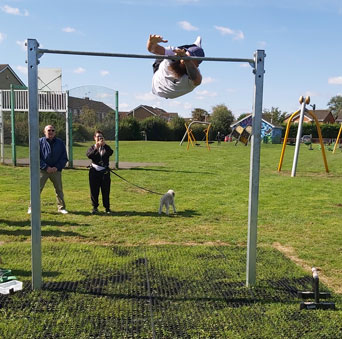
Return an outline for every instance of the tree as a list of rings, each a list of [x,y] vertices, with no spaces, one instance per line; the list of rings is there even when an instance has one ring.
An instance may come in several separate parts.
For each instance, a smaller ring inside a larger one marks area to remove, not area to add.
[[[286,116],[286,112],[283,112],[282,114],[281,110],[277,107],[272,107],[271,110],[267,109],[264,109],[262,114],[262,118],[268,121],[272,124],[275,125],[279,125],[284,121]]]
[[[335,118],[336,119],[338,115],[342,113],[342,97],[341,95],[337,95],[337,96],[332,97],[328,103],[329,104],[327,104],[331,112]]]
[[[175,117],[169,122],[169,126],[171,130],[172,138],[174,140],[181,140],[186,130],[185,125],[185,119],[181,117]]]
[[[129,117],[122,119],[119,124],[119,139],[122,140],[138,140],[142,138],[141,136],[140,123],[133,117]]]
[[[81,123],[88,127],[93,127],[95,130],[96,126],[96,113],[94,109],[91,109],[87,106],[83,106],[82,108],[82,112],[79,118],[80,122]]]
[[[247,116],[251,114],[249,113],[244,113],[240,114],[240,115],[237,119],[237,121],[241,120]]]
[[[207,116],[209,115],[207,111],[203,109],[199,108],[195,108],[192,112],[192,119],[198,121],[205,121]]]
[[[216,136],[217,132],[219,132],[224,135],[228,135],[229,134],[231,130],[230,126],[234,120],[234,117],[231,110],[228,109],[226,105],[222,104],[219,105],[217,105],[212,108],[211,121],[213,129],[213,132]]]
[[[166,121],[162,118],[153,116],[145,119],[140,123],[142,132],[143,131],[145,131],[148,140],[165,141],[169,140],[170,130],[170,129]]]

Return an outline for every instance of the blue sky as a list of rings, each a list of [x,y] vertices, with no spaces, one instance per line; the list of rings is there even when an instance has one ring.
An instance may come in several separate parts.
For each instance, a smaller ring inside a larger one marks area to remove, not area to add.
[[[60,1],[38,0],[0,0],[0,63],[9,64],[22,79],[27,84],[25,39],[36,38],[42,48],[54,49],[122,53],[147,54],[146,43],[149,33],[159,34],[169,41],[168,45],[175,46],[193,42],[198,35],[202,35],[202,44],[207,56],[222,57],[252,58],[256,49],[264,49],[266,53],[263,108],[277,107],[283,112],[292,112],[299,108],[298,97],[310,95],[311,103],[315,103],[318,109],[325,109],[331,97],[342,94],[342,0],[285,0],[281,1],[265,0],[143,0],[79,0]],[[45,54],[40,60],[40,67],[62,68],[62,90],[69,90],[86,85],[102,86],[119,91],[120,111],[128,111],[141,104],[156,106],[171,112],[177,112],[184,117],[190,117],[193,108],[203,108],[210,113],[214,105],[225,104],[237,116],[252,110],[254,80],[251,67],[247,64],[218,62],[203,62],[200,67],[203,78],[202,84],[193,92],[180,98],[168,100],[153,96],[151,92],[152,59],[129,59]]]

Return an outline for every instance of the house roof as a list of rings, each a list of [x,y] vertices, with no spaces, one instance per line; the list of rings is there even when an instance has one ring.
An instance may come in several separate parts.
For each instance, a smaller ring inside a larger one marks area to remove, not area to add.
[[[312,110],[308,110],[311,112],[315,115],[318,121],[324,121],[331,112],[330,110],[326,110],[322,109],[318,110],[317,109],[313,111]],[[306,112],[305,111],[304,114],[307,118],[308,120],[312,121],[313,119],[310,114]],[[292,113],[288,115],[287,115],[285,120],[289,118],[293,113]],[[297,118],[299,116],[298,114]]]
[[[69,108],[74,109],[81,109],[85,106],[89,107],[89,108],[94,110],[97,112],[105,112],[114,111],[114,109],[100,101],[90,100],[92,99],[86,98],[80,98],[69,96],[68,100],[68,104]]]
[[[233,128],[238,125],[245,120],[246,120],[251,117],[252,114],[251,113],[249,114],[243,118],[237,121],[230,125],[231,128]],[[263,118],[262,117],[262,121],[267,124],[271,126],[273,128],[277,127],[270,122]]]
[[[22,86],[25,86],[24,82],[23,82],[10,66],[9,64],[0,64],[0,73],[1,73],[7,69],[9,70]]]
[[[130,115],[134,113],[134,111],[139,110],[137,109],[141,108],[147,111],[153,115],[154,116],[163,117],[167,119],[178,117],[178,113],[170,113],[160,108],[146,105],[140,105],[129,112],[128,111],[128,115]]]
[[[340,112],[335,120],[335,122],[339,123],[342,122],[342,112]]]
[[[146,105],[139,105],[139,106],[130,111],[129,114],[130,114],[139,109],[140,108],[142,108],[146,110],[152,114],[152,115],[159,116],[166,113],[167,115],[168,113],[164,110],[159,108]]]

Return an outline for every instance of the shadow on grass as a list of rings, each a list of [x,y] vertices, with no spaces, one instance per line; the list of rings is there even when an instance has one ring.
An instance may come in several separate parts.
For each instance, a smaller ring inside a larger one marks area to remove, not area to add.
[[[195,304],[212,303],[214,309],[220,309],[223,307],[230,307],[235,308],[257,304],[273,304],[277,303],[288,304],[298,304],[297,295],[298,290],[297,286],[307,287],[310,277],[304,277],[293,279],[270,280],[264,281],[268,286],[255,287],[251,288],[246,287],[242,281],[222,284],[218,285],[207,280],[201,281],[184,281],[176,287],[173,283],[174,281],[166,281],[162,275],[159,286],[154,282],[154,286],[153,293],[147,289],[148,283],[144,283],[145,288],[140,293],[135,290],[134,283],[128,275],[129,279],[122,279],[114,281],[113,277],[90,277],[86,279],[78,281],[71,281],[49,282],[43,284],[43,289],[52,292],[62,292],[63,294],[74,293],[114,299],[135,300],[149,300],[154,307],[163,306],[162,302],[170,302],[179,303],[194,302]],[[131,285],[129,289],[130,292],[118,291],[114,293],[106,290],[108,285],[115,286],[120,290],[119,285],[127,282]],[[139,290],[142,281],[135,281]],[[203,295],[198,295],[198,290],[202,290]]]
[[[68,221],[45,220],[41,220],[41,226],[53,226],[57,227],[62,226],[90,226],[90,224],[81,224],[81,225],[77,223]],[[16,227],[30,227],[31,225],[30,220],[13,221],[13,220],[0,219],[0,224],[4,224],[11,227],[13,226]]]
[[[99,211],[96,215],[95,213],[94,217],[104,216],[102,217],[120,217],[125,216],[129,217],[131,216],[152,217],[188,217],[186,218],[193,217],[199,215],[200,215],[197,211],[191,210],[185,210],[183,211],[179,211],[175,214],[171,212],[169,216],[165,215],[164,213],[161,215],[158,214],[158,211],[114,211],[113,210],[111,214],[106,214],[105,212]],[[80,215],[89,216],[93,214],[90,212],[80,211],[76,211],[78,212],[72,212],[73,214],[78,215]]]
[[[148,171],[165,172],[176,173],[195,174],[203,174],[212,175],[216,175],[217,173],[205,171],[192,171],[180,170],[162,169],[143,168],[132,168],[127,170],[134,171]]]
[[[32,271],[20,270],[15,270],[17,269],[13,270],[12,271],[13,275],[17,276],[18,277],[31,277],[32,275]],[[55,271],[43,271],[42,275],[44,276],[42,277],[56,277],[60,275],[62,273]]]
[[[64,236],[72,237],[87,238],[87,237],[76,232],[68,231],[51,230],[47,231],[42,230],[40,234],[44,237],[66,237]],[[24,230],[1,230],[0,228],[0,235],[17,236],[23,236],[30,237],[31,235],[31,231],[30,229]]]

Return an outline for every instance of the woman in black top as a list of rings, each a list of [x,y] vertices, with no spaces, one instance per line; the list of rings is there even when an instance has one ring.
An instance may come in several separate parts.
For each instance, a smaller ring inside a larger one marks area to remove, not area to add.
[[[103,134],[100,130],[97,130],[94,135],[95,144],[91,146],[88,150],[86,154],[88,158],[92,160],[92,163],[89,172],[89,181],[91,197],[91,202],[93,207],[92,214],[98,213],[98,209],[99,203],[98,201],[100,189],[102,194],[102,202],[107,214],[111,214],[110,205],[110,200],[109,198],[111,181],[109,167],[109,158],[113,153],[113,151],[109,145],[107,145],[104,139]]]

